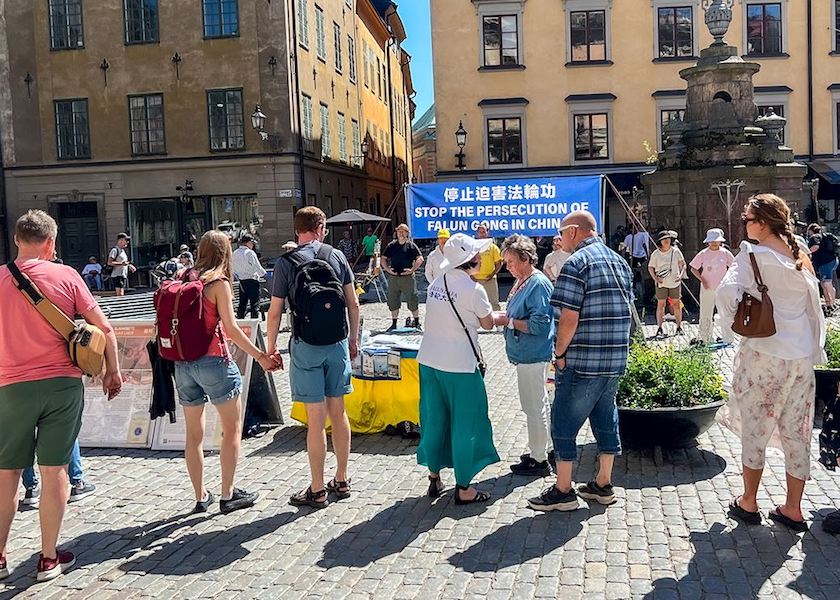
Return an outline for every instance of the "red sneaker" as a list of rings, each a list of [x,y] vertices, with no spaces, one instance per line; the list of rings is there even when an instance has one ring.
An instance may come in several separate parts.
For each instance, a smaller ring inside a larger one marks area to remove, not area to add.
[[[50,580],[59,576],[70,569],[75,563],[75,557],[73,553],[69,552],[57,551],[57,558],[45,558],[42,553],[39,559],[37,571],[37,581],[41,582]]]
[[[0,556],[0,580],[7,578],[10,574],[7,566],[7,558],[4,556]]]

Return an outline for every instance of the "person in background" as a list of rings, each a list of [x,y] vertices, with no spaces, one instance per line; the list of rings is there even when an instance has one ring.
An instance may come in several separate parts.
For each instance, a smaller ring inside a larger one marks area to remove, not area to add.
[[[396,229],[397,238],[390,242],[383,253],[383,269],[389,275],[388,280],[387,303],[391,313],[392,323],[387,331],[396,330],[399,317],[399,310],[404,296],[412,317],[406,318],[405,327],[420,329],[419,308],[419,299],[414,274],[424,261],[422,255],[416,244],[409,239],[409,227],[405,224],[400,224]]]
[[[487,503],[491,495],[472,486],[470,481],[485,467],[500,460],[493,441],[492,427],[488,414],[488,402],[484,379],[479,369],[477,328],[491,329],[493,325],[492,311],[485,289],[469,276],[479,265],[478,253],[489,245],[490,240],[477,240],[459,232],[445,243],[442,273],[429,287],[427,295],[427,329],[423,336],[417,358],[420,368],[420,422],[422,433],[417,451],[417,462],[429,469],[429,497],[438,497],[444,492],[440,474],[441,468],[454,467],[456,481],[455,504]]]
[[[563,265],[572,254],[565,252],[562,248],[561,237],[559,234],[554,236],[553,243],[553,251],[546,258],[543,267],[543,272],[548,279],[553,283],[558,278]]]
[[[255,319],[259,318],[259,307],[260,279],[266,275],[266,271],[262,266],[254,250],[254,238],[249,234],[245,234],[241,237],[239,247],[232,253],[233,271],[240,284],[240,299],[237,311],[237,319],[243,319],[250,305],[250,318]]]
[[[426,260],[425,276],[430,285],[441,273],[440,265],[444,259],[443,249],[450,236],[450,231],[444,228],[439,230],[437,234],[437,246],[428,256]]]
[[[837,297],[833,281],[834,274],[838,267],[837,248],[837,239],[832,233],[825,231],[818,223],[811,223],[808,228],[808,238],[807,242],[811,255],[811,260],[822,287],[826,310],[828,314],[832,313]]]
[[[494,313],[494,324],[505,328],[506,353],[509,361],[516,366],[517,381],[521,407],[526,417],[529,452],[520,456],[520,462],[509,467],[514,474],[530,476],[549,476],[550,465],[554,463],[554,455],[550,432],[550,402],[546,387],[546,381],[553,348],[554,336],[554,310],[550,303],[553,286],[549,279],[535,267],[538,259],[536,246],[527,236],[515,234],[504,240],[501,251],[508,270],[516,279],[507,301],[506,313]]]
[[[665,337],[663,327],[666,302],[670,303],[676,319],[676,335],[682,335],[682,311],[681,294],[682,280],[685,273],[686,263],[681,251],[675,244],[677,233],[671,230],[661,232],[658,238],[659,246],[651,255],[648,265],[648,269],[656,285],[657,310],[656,315],[658,328],[656,333],[656,337]]]
[[[73,503],[79,501],[95,492],[96,486],[85,481],[82,467],[79,441],[76,438],[68,466],[68,473],[71,487],[68,502]],[[21,506],[39,507],[41,493],[38,477],[34,467],[30,466],[23,471],[22,479],[25,491],[24,497],[20,500]]]
[[[606,246],[598,235],[594,216],[586,211],[575,211],[561,221],[562,249],[573,254],[564,265],[553,291],[551,306],[560,310],[554,348],[555,396],[551,412],[552,434],[556,460],[556,482],[528,501],[531,509],[568,511],[578,509],[578,496],[607,506],[615,500],[611,478],[615,456],[621,454],[616,397],[620,378],[626,368],[630,338],[632,273],[624,259]],[[573,462],[577,459],[576,437],[588,417],[596,439],[599,453],[599,468],[594,480],[578,486],[576,495],[572,485]]]
[[[127,282],[128,274],[136,272],[136,267],[130,263],[126,249],[130,242],[130,236],[126,233],[119,233],[114,248],[109,252],[107,264],[112,267],[111,278],[117,296],[123,296]]]
[[[785,503],[770,511],[769,518],[798,532],[805,532],[808,527],[801,510],[801,501],[810,470],[810,450],[814,417],[815,379],[814,366],[826,362],[824,350],[826,327],[819,300],[819,282],[810,260],[801,253],[792,231],[790,211],[784,200],[773,194],[759,194],[749,199],[742,216],[747,241],[742,242],[739,254],[718,288],[716,298],[721,317],[721,327],[731,327],[739,304],[745,292],[761,298],[750,257],[754,257],[761,278],[772,302],[776,333],[768,337],[742,339],[735,359],[731,392],[727,408],[732,414],[731,427],[741,434],[744,494],[730,502],[729,515],[748,524],[761,524],[757,495],[765,463],[766,446],[777,428],[784,454],[787,489]]]
[[[626,227],[623,225],[618,225],[616,229],[610,240],[610,248],[617,252],[619,252],[622,245],[626,237]]]
[[[476,234],[476,240],[491,239],[490,245],[480,254],[481,263],[477,272],[473,275],[474,279],[484,287],[493,310],[494,311],[500,311],[499,291],[497,275],[504,263],[503,262],[500,250],[489,236],[488,224],[480,224],[477,229]]]
[[[342,234],[342,238],[337,245],[337,249],[343,253],[347,259],[348,263],[352,265],[355,258],[355,245],[351,237],[351,232],[349,229],[345,229]]]
[[[709,246],[697,254],[690,264],[691,272],[700,282],[700,298],[699,340],[707,344],[712,341],[713,333],[715,302],[715,294],[728,269],[733,263],[735,259],[731,252],[722,246],[725,240],[723,229],[713,228],[708,230],[704,243]],[[733,343],[733,336],[730,328],[723,328],[721,338],[724,343]]]
[[[375,255],[377,243],[380,239],[375,235],[373,227],[368,226],[365,235],[362,240],[362,246],[368,270],[372,272],[373,270],[373,262]]]
[[[84,402],[84,389],[81,372],[71,361],[66,340],[36,309],[18,288],[9,266],[3,265],[0,269],[0,368],[0,580],[9,576],[7,548],[11,526],[18,507],[18,491],[23,470],[33,465],[37,456],[43,490],[40,499],[41,551],[37,566],[37,581],[46,581],[59,576],[75,564],[74,553],[57,549],[60,530],[70,492],[67,470],[80,429]],[[53,264],[58,227],[54,219],[42,210],[30,210],[17,220],[14,231],[14,241],[18,251],[13,265],[32,281],[65,315],[77,315],[106,333],[105,370],[102,380],[102,389],[110,401],[121,392],[122,381],[114,332],[79,273],[70,267]]]
[[[101,276],[102,268],[97,259],[96,256],[90,256],[88,264],[84,268],[82,272],[83,278],[90,289],[101,290],[103,286]]]
[[[194,266],[195,262],[193,253],[190,251],[190,247],[186,244],[181,244],[179,250],[179,261],[185,266],[191,268]]]
[[[633,285],[635,299],[637,303],[643,302],[643,275],[647,261],[653,250],[654,245],[650,235],[647,231],[640,231],[636,225],[633,225],[632,232],[625,237],[623,243],[624,252],[628,258],[629,263],[634,276]]]

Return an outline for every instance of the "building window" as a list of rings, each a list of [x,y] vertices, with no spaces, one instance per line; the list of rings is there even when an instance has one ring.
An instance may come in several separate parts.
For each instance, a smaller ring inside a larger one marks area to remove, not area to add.
[[[84,40],[82,18],[82,0],[48,0],[51,50],[84,48]]]
[[[91,153],[90,146],[88,103],[88,99],[78,99],[74,100],[55,100],[56,137],[57,141],[57,155],[59,159],[90,158]]]
[[[125,30],[125,43],[146,43],[159,41],[158,16],[158,0],[124,0]]]
[[[351,122],[351,150],[353,154],[352,160],[355,165],[358,165],[360,161],[361,150],[360,129],[359,122],[354,119]]]
[[[690,5],[682,7],[675,7],[659,8],[657,24],[658,38],[658,58],[670,58],[689,57],[693,55],[693,9]]]
[[[242,89],[234,90],[216,90],[207,92],[208,106],[210,147],[211,151],[241,150],[245,148]]]
[[[163,94],[149,94],[151,95],[129,96],[130,129],[132,154],[136,155],[151,154],[161,154],[166,152],[164,119]]]
[[[308,0],[297,0],[298,14],[297,16],[298,20],[298,41],[304,48],[308,48],[309,40],[308,33],[309,35],[308,22]]]
[[[834,109],[835,130],[834,134],[835,142],[835,153],[840,155],[840,99],[835,98],[834,105],[835,111]]]
[[[747,4],[747,54],[779,54],[783,53],[782,7],[781,3],[759,3],[755,4]]]
[[[606,47],[606,12],[602,10],[596,11],[574,11],[570,13],[571,41],[571,62],[579,62],[603,61],[607,60]]]
[[[349,78],[351,82],[356,82],[356,58],[355,51],[356,53],[354,37],[349,36],[347,37],[348,47],[348,62]]]
[[[517,15],[500,15],[483,17],[484,66],[519,65],[518,34]]]
[[[316,25],[316,50],[318,58],[326,62],[326,51],[325,28],[325,17],[323,9],[316,5],[315,7]]]
[[[374,93],[379,79],[378,74],[374,77],[375,56],[373,48],[369,46],[368,49],[368,57],[370,72],[371,86],[371,92]]]
[[[341,73],[343,68],[342,61],[342,53],[341,51],[342,37],[340,24],[334,23],[334,40],[335,62],[335,70],[339,73]]]
[[[363,58],[364,80],[364,85],[369,88],[369,70],[368,49],[367,42],[363,40]]]
[[[381,79],[382,67],[381,62],[379,58],[376,58],[376,83],[377,93],[381,101],[382,98],[382,77]]]
[[[521,118],[491,118],[486,120],[487,126],[487,141],[488,163],[492,165],[507,164],[518,164],[522,162]]]
[[[209,38],[230,37],[239,35],[238,24],[238,0],[203,0],[204,28],[204,37]]]
[[[685,109],[662,109],[660,112],[660,149],[665,150],[667,140],[666,135],[666,128],[672,119],[677,118],[684,121],[685,113]]]
[[[835,53],[840,53],[840,0],[835,0],[833,7],[833,24],[834,33],[833,38],[834,42],[833,47]]]
[[[346,122],[345,115],[341,113],[338,113],[338,119],[337,123],[338,129],[339,155],[339,160],[346,163],[347,161],[346,127]]]
[[[306,140],[313,140],[313,135],[314,123],[313,123],[312,100],[310,96],[303,94],[302,97],[302,121],[303,135]]]
[[[609,146],[608,117],[607,113],[595,113],[591,114],[574,114],[574,142],[575,160],[601,160],[609,158]]]
[[[323,157],[329,157],[331,153],[330,142],[330,133],[329,110],[326,104],[320,104],[320,121],[322,138],[321,139],[322,149],[321,153]]]
[[[768,104],[766,105],[757,105],[758,115],[760,117],[767,115],[772,107],[774,114],[781,117],[786,117],[784,104]],[[785,144],[785,135],[787,127],[787,122],[785,128],[780,131],[779,136],[780,140],[783,145]]]

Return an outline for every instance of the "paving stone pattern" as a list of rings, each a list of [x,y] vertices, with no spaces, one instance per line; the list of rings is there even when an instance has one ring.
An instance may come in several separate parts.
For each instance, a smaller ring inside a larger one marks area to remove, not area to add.
[[[99,486],[96,496],[68,508],[61,546],[78,553],[78,564],[69,574],[46,584],[34,583],[39,528],[35,510],[18,514],[8,555],[13,574],[0,588],[0,600],[14,597],[46,599],[71,598],[258,598],[403,599],[472,598],[711,599],[784,598],[840,599],[840,540],[821,532],[820,517],[840,505],[840,478],[814,463],[812,481],[805,487],[804,512],[813,523],[809,532],[798,537],[777,526],[744,527],[726,517],[727,502],[740,491],[740,444],[735,436],[717,425],[701,438],[699,448],[665,454],[665,465],[657,467],[650,452],[629,452],[617,460],[614,482],[620,487],[619,501],[611,507],[590,506],[571,513],[534,513],[524,502],[548,482],[513,476],[507,467],[525,450],[526,433],[513,371],[506,360],[501,335],[492,332],[479,337],[490,367],[487,381],[495,440],[503,461],[479,474],[479,487],[494,494],[487,507],[458,507],[452,501],[453,476],[445,472],[448,493],[433,503],[424,495],[427,483],[424,470],[416,464],[413,443],[384,435],[356,436],[351,459],[354,495],[319,512],[288,506],[288,495],[308,485],[304,429],[292,423],[244,444],[237,484],[263,494],[254,510],[221,516],[215,507],[209,515],[191,516],[192,495],[181,453],[126,450],[84,450],[86,476]],[[784,500],[782,455],[771,450],[759,500],[763,513]],[[597,453],[588,429],[579,439],[582,449],[577,481],[592,477]],[[389,322],[383,305],[364,306],[367,326],[384,328]],[[219,492],[218,458],[212,454],[205,465],[210,489]],[[287,375],[279,373],[277,380],[285,416],[290,408]],[[734,352],[730,349],[718,353],[728,371]],[[667,343],[685,343],[697,327],[688,325],[688,337]],[[812,456],[817,456],[815,429]]]

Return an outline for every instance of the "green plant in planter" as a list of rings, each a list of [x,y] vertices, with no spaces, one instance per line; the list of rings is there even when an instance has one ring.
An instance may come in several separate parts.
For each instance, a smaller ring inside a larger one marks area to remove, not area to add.
[[[708,348],[700,347],[678,350],[672,347],[659,348],[643,343],[633,343],[630,350],[627,369],[619,384],[617,402],[620,407],[645,409],[701,406],[726,399],[722,378],[714,362],[712,353]]]
[[[840,327],[831,324],[827,329],[826,336],[825,351],[827,355],[827,362],[823,365],[819,365],[817,369],[840,369]]]

